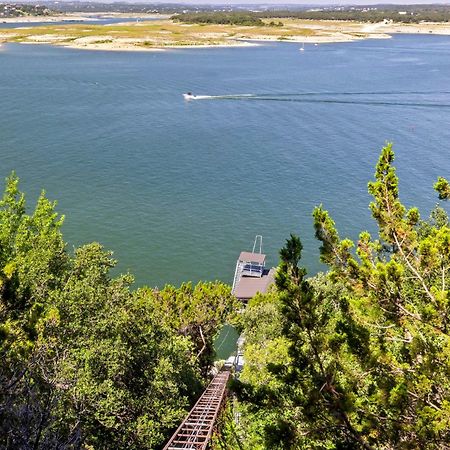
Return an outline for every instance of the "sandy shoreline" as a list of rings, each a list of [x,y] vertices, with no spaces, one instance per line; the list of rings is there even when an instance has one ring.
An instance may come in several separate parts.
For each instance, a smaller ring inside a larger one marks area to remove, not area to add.
[[[127,42],[115,41],[116,42],[104,43],[91,43],[87,42],[83,43],[61,44],[60,45],[67,48],[97,51],[123,51],[146,52],[162,52],[170,50],[183,49],[219,48],[242,47],[256,46],[261,45],[255,42],[239,42],[237,41],[226,44],[215,44],[193,45],[167,45],[163,47],[145,47],[134,41]]]
[[[0,30],[0,42],[15,42],[33,44],[51,44],[77,49],[115,51],[163,51],[167,49],[218,48],[219,47],[243,47],[253,45],[260,45],[266,42],[291,42],[313,44],[344,43],[367,39],[388,39],[394,34],[427,34],[450,35],[450,23],[431,23],[409,24],[384,22],[374,23],[300,20],[292,19],[284,20],[284,26],[277,29],[270,27],[250,27],[219,25],[198,25],[175,23],[163,16],[153,14],[93,13],[91,14],[69,14],[57,16],[2,19],[11,23],[29,23],[46,21],[49,25],[34,27],[6,28]],[[112,24],[86,25],[76,24],[51,25],[53,22],[91,21],[98,17],[107,18],[128,18],[128,22]],[[130,22],[129,18],[142,19],[149,18],[162,20],[142,22],[137,21]]]
[[[366,25],[362,28],[362,32],[367,32],[368,34],[375,33],[381,33],[390,35],[402,33],[405,34],[427,34],[450,35],[450,23],[430,23],[411,24],[399,23],[390,23],[388,24],[382,23]]]

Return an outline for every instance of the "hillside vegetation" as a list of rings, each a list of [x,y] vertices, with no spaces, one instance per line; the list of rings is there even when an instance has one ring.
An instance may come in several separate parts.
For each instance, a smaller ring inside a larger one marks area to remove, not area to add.
[[[387,21],[406,23],[435,22],[448,22],[450,19],[450,5],[378,5],[356,6],[345,6],[318,8],[303,10],[272,10],[255,13],[259,18],[292,18],[314,20],[327,20],[348,21],[369,22],[373,23]]]
[[[0,202],[0,382],[0,448],[5,449],[159,449],[201,392],[213,360],[213,338],[235,306],[228,286],[218,283],[185,284],[178,288],[167,286],[161,290],[145,288],[134,290],[130,287],[133,279],[130,274],[114,277],[109,274],[115,263],[110,252],[96,242],[82,246],[69,253],[61,233],[63,218],[55,212],[55,206],[42,193],[32,214],[26,212],[25,198],[18,188],[18,179],[13,175],[7,181],[5,193]]]
[[[56,14],[56,12],[50,9],[45,6],[40,5],[22,4],[4,3],[0,3],[0,18],[20,17],[29,16],[47,16],[52,14]]]
[[[231,11],[229,12],[207,12],[187,13],[179,14],[172,16],[173,21],[188,23],[211,24],[224,24],[233,25],[256,26],[264,26],[264,22],[259,18],[257,14],[249,12],[235,12]]]
[[[212,282],[160,289],[132,288],[132,275],[110,276],[115,260],[99,243],[86,244],[69,253],[61,232],[63,220],[43,192],[31,214],[26,211],[25,197],[14,174],[7,179],[5,192],[0,202],[0,443],[1,449],[130,449],[141,450],[161,449],[206,384],[214,356],[213,339],[224,322],[233,320],[245,336],[245,365],[239,379],[231,385],[235,395],[219,422],[221,432],[214,436],[213,449],[444,449],[450,441],[450,226],[446,211],[438,205],[427,219],[422,219],[417,208],[406,208],[400,201],[391,144],[383,149],[368,189],[373,198],[370,208],[379,230],[374,236],[363,230],[357,243],[340,237],[332,219],[322,205],[313,210],[315,234],[321,246],[321,260],[328,265],[328,271],[308,278],[300,264],[302,245],[298,236],[292,234],[281,251],[274,289],[251,300],[244,313],[235,314],[239,308],[227,285]],[[450,184],[440,176],[434,186],[443,201],[450,197]]]
[[[265,23],[269,23],[275,19],[286,18],[293,19],[316,20],[351,21],[374,23],[388,21],[403,23],[438,22],[450,22],[450,5],[376,5],[374,6],[345,6],[308,9],[307,8],[284,10],[271,9],[263,11],[202,11],[182,13],[173,16],[174,19],[187,23],[205,23],[251,25],[262,25],[262,19],[272,19]]]
[[[223,439],[230,448],[256,449],[445,449],[450,441],[450,226],[448,216],[438,205],[427,219],[422,219],[417,208],[406,208],[399,199],[399,184],[393,164],[394,155],[389,144],[382,151],[369,192],[373,197],[370,207],[379,231],[373,236],[363,230],[357,243],[341,238],[330,215],[321,205],[314,209],[313,217],[316,236],[321,245],[321,260],[328,265],[328,271],[309,278],[300,264],[302,247],[299,237],[291,235],[281,253],[274,292],[253,298],[241,319],[241,325],[245,338],[245,366],[239,381],[234,386],[239,401],[234,406],[240,417],[238,424],[229,417]],[[434,185],[442,200],[450,197],[450,185],[443,177]]]

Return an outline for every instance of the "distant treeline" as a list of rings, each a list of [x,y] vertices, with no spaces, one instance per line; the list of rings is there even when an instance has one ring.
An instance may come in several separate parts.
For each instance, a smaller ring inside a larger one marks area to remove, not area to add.
[[[242,5],[237,6],[227,5],[191,5],[171,3],[136,3],[116,2],[110,3],[72,0],[62,2],[54,0],[45,0],[38,5],[0,4],[0,17],[13,17],[27,15],[46,15],[56,12],[92,12],[152,13],[173,14],[173,19],[188,23],[223,24],[258,26],[264,25],[264,19],[292,18],[315,20],[332,20],[374,22],[389,20],[394,22],[417,23],[422,21],[431,22],[450,22],[450,5],[387,5],[343,6],[316,8],[294,5],[285,10],[267,9],[260,11],[244,10]],[[279,21],[269,21],[268,26],[279,26],[283,24]]]
[[[257,14],[249,11],[241,12],[230,11],[226,12],[221,11],[219,12],[197,12],[179,14],[172,17],[174,20],[186,23],[209,24],[226,24],[233,25],[256,26],[263,26],[265,24]]]
[[[10,17],[35,16],[42,16],[49,15],[54,12],[45,6],[25,4],[20,4],[0,3],[0,17]]]
[[[191,5],[171,3],[130,3],[121,1],[109,3],[105,2],[80,1],[76,0],[66,1],[48,0],[40,3],[54,10],[66,13],[68,12],[95,13],[108,12],[131,13],[150,13],[173,14],[185,12],[206,11],[211,11],[215,9],[207,5]]]
[[[274,10],[256,13],[258,18],[293,18],[315,20],[335,20],[350,21],[373,22],[379,22],[385,20],[392,20],[393,22],[414,23],[418,23],[423,21],[430,22],[448,22],[450,19],[450,5],[409,6],[401,5],[396,7],[391,6],[371,7],[363,8],[352,7],[302,11],[289,11],[291,10],[279,11]]]
[[[310,10],[268,10],[260,12],[244,11],[208,11],[190,12],[174,15],[172,19],[188,23],[224,24],[260,26],[265,24],[262,19],[291,18],[310,20],[337,20],[346,21],[379,22],[385,20],[407,23],[432,22],[450,22],[450,5],[416,5],[404,6],[383,5],[375,7],[349,7],[329,8]],[[276,23],[272,21],[269,25],[281,25],[281,21]]]

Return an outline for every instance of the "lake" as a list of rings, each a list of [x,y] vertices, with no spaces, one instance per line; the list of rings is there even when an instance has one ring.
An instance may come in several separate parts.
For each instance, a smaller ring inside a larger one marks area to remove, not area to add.
[[[381,147],[388,141],[394,141],[402,200],[409,206],[416,205],[428,214],[438,199],[431,186],[439,175],[450,176],[450,36],[398,35],[388,40],[370,40],[344,44],[306,45],[303,53],[295,43],[270,43],[256,47],[171,50],[164,52],[106,52],[84,51],[47,46],[11,44],[0,46],[0,93],[2,116],[0,123],[1,178],[16,170],[31,206],[43,188],[49,198],[58,200],[58,211],[66,215],[63,233],[70,247],[98,240],[118,258],[118,271],[132,271],[138,285],[162,286],[166,283],[218,279],[231,283],[237,256],[241,250],[251,250],[255,234],[262,234],[269,264],[277,264],[278,251],[291,232],[300,235],[304,245],[303,262],[311,274],[320,270],[318,243],[314,238],[311,212],[320,202],[330,211],[342,236],[357,237],[359,230],[375,230],[368,208],[367,182],[372,178]],[[218,97],[186,102],[181,95],[186,92]]]
[[[48,22],[44,21],[28,22],[30,21],[16,22],[2,22],[0,18],[0,29],[5,28],[26,28],[43,26],[62,25],[82,24],[89,25],[108,25],[129,22],[137,22],[135,21],[143,22],[159,20],[159,17],[146,17],[137,19],[136,17],[105,17],[101,15],[84,16],[80,14],[85,19],[81,20],[75,18],[72,20],[65,20]],[[20,18],[16,19],[20,21]]]

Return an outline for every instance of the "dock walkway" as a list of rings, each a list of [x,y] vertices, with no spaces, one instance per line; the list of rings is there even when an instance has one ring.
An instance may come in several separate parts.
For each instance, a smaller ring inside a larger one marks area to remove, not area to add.
[[[222,371],[217,374],[210,383],[202,395],[164,448],[164,450],[177,450],[181,449],[198,450],[205,450],[213,433],[214,425],[220,410],[221,405],[226,393],[226,386],[230,375],[230,371]]]

